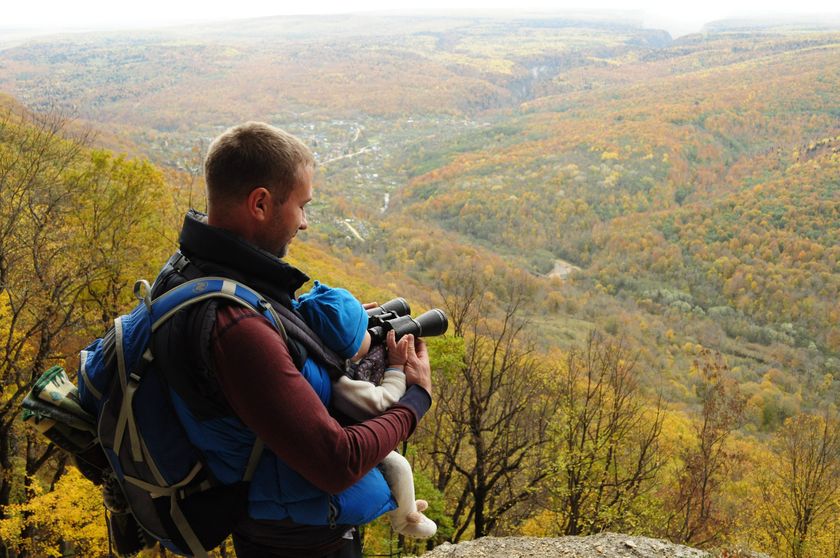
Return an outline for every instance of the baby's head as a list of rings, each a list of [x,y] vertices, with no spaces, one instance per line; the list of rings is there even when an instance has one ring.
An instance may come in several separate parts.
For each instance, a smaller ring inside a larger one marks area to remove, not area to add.
[[[343,358],[357,360],[367,354],[370,344],[370,336],[367,331],[368,316],[365,310],[355,297],[345,289],[333,288],[315,281],[313,288],[307,293],[300,296],[297,302],[297,308],[310,328],[320,337],[324,344]]]

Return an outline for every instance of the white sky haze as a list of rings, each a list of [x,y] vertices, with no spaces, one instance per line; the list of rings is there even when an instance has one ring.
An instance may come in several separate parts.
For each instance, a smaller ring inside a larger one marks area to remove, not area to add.
[[[4,28],[22,28],[58,30],[145,27],[190,22],[237,19],[277,15],[320,14],[384,11],[395,13],[456,11],[487,12],[495,11],[518,12],[533,12],[611,10],[638,11],[646,26],[664,28],[676,34],[698,31],[705,22],[732,17],[777,17],[797,14],[808,15],[818,14],[840,16],[840,5],[837,1],[817,0],[802,0],[797,2],[773,0],[712,0],[685,2],[674,0],[521,0],[405,0],[397,3],[392,0],[311,0],[294,4],[263,0],[214,1],[210,0],[149,0],[141,1],[89,0],[11,0],[4,3],[0,23],[0,40]]]

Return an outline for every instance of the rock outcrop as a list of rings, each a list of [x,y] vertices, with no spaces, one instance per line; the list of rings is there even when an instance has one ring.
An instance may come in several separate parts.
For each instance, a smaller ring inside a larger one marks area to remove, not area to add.
[[[477,540],[454,544],[446,543],[423,555],[423,558],[616,558],[710,558],[714,555],[707,552],[676,544],[663,540],[609,533],[603,533],[597,535],[582,537],[544,538],[522,537],[485,537]],[[748,552],[739,552],[728,555],[744,558],[770,558],[763,554]]]

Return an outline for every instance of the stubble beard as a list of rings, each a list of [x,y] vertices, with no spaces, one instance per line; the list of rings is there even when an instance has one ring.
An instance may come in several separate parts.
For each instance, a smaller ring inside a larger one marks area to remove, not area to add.
[[[277,258],[282,259],[287,255],[288,251],[289,243],[287,243],[279,249],[277,253]]]

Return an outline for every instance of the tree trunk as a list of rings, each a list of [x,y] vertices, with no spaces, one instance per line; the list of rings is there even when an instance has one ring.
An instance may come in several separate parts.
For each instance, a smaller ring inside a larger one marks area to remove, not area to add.
[[[9,428],[4,425],[0,431],[0,466],[3,472],[0,478],[0,519],[6,519],[6,509],[10,502],[10,498],[12,487],[12,479],[11,446],[10,448],[11,440]],[[15,555],[0,541],[0,558],[11,558]]]

